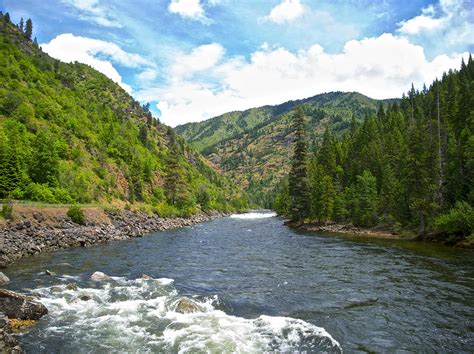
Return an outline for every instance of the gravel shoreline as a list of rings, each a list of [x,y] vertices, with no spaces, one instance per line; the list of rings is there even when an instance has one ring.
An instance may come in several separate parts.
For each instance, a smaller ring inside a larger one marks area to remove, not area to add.
[[[86,218],[86,225],[79,225],[72,222],[63,212],[53,216],[49,215],[43,207],[18,214],[13,220],[0,224],[0,268],[4,268],[23,257],[73,247],[84,247],[116,240],[123,240],[143,236],[150,233],[188,226],[226,216],[223,212],[200,213],[187,218],[162,218],[156,215],[148,215],[142,212],[123,211],[119,212],[105,212],[97,207],[93,212],[102,214],[100,218]]]

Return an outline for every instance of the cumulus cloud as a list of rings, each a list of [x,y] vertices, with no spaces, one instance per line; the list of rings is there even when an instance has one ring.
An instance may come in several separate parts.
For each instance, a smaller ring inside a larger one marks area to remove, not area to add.
[[[293,52],[281,47],[272,47],[264,45],[254,52],[248,60],[241,57],[234,57],[223,59],[224,49],[217,44],[204,48],[198,47],[185,58],[197,58],[201,52],[214,52],[212,65],[194,65],[198,61],[190,60],[188,65],[181,66],[182,57],[176,59],[176,63],[170,67],[168,84],[138,91],[139,98],[146,101],[158,101],[158,108],[162,114],[161,120],[173,126],[190,121],[198,121],[233,110],[240,110],[270,104],[278,104],[288,100],[305,98],[322,92],[335,91],[357,91],[374,98],[399,97],[408,90],[412,82],[419,88],[424,82],[429,83],[445,71],[460,65],[461,55],[440,55],[431,60],[427,59],[422,47],[411,43],[408,39],[397,37],[391,34],[384,34],[378,37],[350,41],[346,43],[342,52],[336,54],[326,53],[322,47],[316,44],[305,50]]]
[[[168,10],[172,13],[177,14],[184,18],[186,18],[203,22],[207,22],[209,21],[205,15],[204,9],[200,0],[171,0],[170,5],[169,3]]]
[[[42,49],[51,56],[65,62],[72,62],[77,61],[91,66],[105,75],[117,83],[130,93],[132,88],[123,82],[121,76],[111,62],[130,68],[139,68],[148,67],[149,70],[153,70],[154,64],[146,59],[137,54],[129,53],[123,50],[117,45],[110,42],[78,36],[69,33],[65,33],[57,36],[48,43],[41,44]]]
[[[269,15],[265,16],[264,19],[265,20],[271,21],[275,23],[280,24],[291,22],[302,16],[304,12],[304,9],[302,5],[299,0],[284,0],[270,11]]]
[[[99,0],[63,0],[63,2],[71,6],[76,9],[80,18],[89,22],[93,22],[99,25],[107,27],[117,27],[119,28],[123,26],[116,20],[110,16],[110,9],[106,8],[106,7],[99,4]]]
[[[408,38],[417,43],[422,43],[427,51],[435,53],[464,50],[470,46],[474,45],[474,16],[472,0],[440,0],[438,4],[434,5],[430,5],[422,9],[421,14],[413,18],[400,22],[397,33]]]
[[[175,79],[189,76],[195,73],[209,69],[215,66],[220,61],[224,54],[224,49],[221,45],[214,43],[210,44],[204,45],[194,48],[190,54],[178,54],[170,69],[172,77]]]

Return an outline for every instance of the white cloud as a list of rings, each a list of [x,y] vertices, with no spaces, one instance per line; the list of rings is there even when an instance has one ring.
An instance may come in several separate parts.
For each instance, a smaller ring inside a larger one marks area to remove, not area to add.
[[[121,76],[111,62],[130,68],[141,68],[146,67],[152,71],[154,64],[139,55],[127,52],[123,50],[117,45],[110,42],[78,36],[69,33],[65,33],[57,36],[48,43],[41,44],[42,49],[51,56],[65,62],[72,62],[77,61],[91,66],[105,75],[117,83],[130,93],[132,88],[123,82]]]
[[[304,9],[302,5],[299,0],[283,0],[281,3],[274,7],[268,15],[264,19],[278,24],[282,24],[286,22],[291,22],[302,16],[304,12]]]
[[[185,18],[196,20],[203,22],[207,22],[208,20],[205,15],[203,7],[200,0],[171,0],[170,5],[169,3],[168,10],[172,13],[177,14]]]
[[[79,18],[91,22],[107,27],[117,27],[119,28],[123,26],[117,21],[110,16],[110,9],[100,5],[98,0],[63,0],[63,2],[73,7],[79,11]]]
[[[438,4],[423,8],[421,14],[413,18],[399,22],[399,27],[397,31],[400,35],[405,36],[414,42],[422,44],[428,52],[439,53],[464,50],[474,44],[474,16],[472,0],[440,0]]]
[[[194,48],[190,54],[181,54],[177,55],[175,61],[170,70],[171,74],[174,79],[189,76],[195,73],[209,69],[216,65],[220,61],[224,54],[224,49],[221,45],[214,43],[210,44],[204,45]]]
[[[148,68],[141,72],[137,75],[137,79],[141,81],[152,81],[156,79],[158,75],[158,73],[156,69],[152,68]]]
[[[139,91],[137,96],[144,101],[159,101],[157,106],[162,113],[162,121],[173,126],[191,121],[198,121],[233,110],[239,110],[298,99],[329,91],[357,91],[374,98],[399,97],[408,90],[412,82],[419,88],[424,83],[429,83],[445,71],[460,65],[461,55],[440,55],[430,61],[426,57],[422,47],[411,43],[405,38],[396,37],[391,34],[384,34],[378,37],[350,41],[346,43],[342,52],[337,54],[326,53],[322,47],[316,44],[305,50],[293,52],[281,47],[271,47],[263,45],[246,60],[240,57],[234,57],[223,60],[223,48],[215,44],[215,54],[209,65],[197,66],[189,65],[176,76],[176,65],[180,66],[182,58],[177,58],[169,73],[168,84]],[[187,56],[192,57],[203,49],[199,47]]]

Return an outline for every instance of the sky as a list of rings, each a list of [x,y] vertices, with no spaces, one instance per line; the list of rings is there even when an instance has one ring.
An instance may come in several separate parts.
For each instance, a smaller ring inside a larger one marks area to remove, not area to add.
[[[33,19],[34,34],[43,50],[53,57],[66,62],[78,61],[92,66],[119,84],[141,103],[150,102],[153,113],[164,123],[173,126],[194,121],[201,121],[226,112],[299,99],[330,91],[356,91],[376,99],[400,97],[413,84],[420,89],[424,83],[429,84],[446,70],[459,68],[462,59],[474,51],[474,0],[181,0],[0,0],[0,10],[9,12],[14,22],[19,22],[20,17]]]

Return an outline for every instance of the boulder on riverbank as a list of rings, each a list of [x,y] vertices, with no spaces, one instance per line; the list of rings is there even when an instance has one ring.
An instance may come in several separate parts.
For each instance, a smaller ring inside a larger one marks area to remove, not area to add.
[[[35,299],[31,297],[24,295],[8,290],[4,289],[0,289],[0,312],[4,313],[7,317],[11,319],[30,320],[38,320],[43,316],[49,312],[46,307]]]
[[[23,351],[20,347],[18,342],[11,328],[8,323],[8,317],[0,311],[0,353],[7,353],[16,354],[23,353]]]

